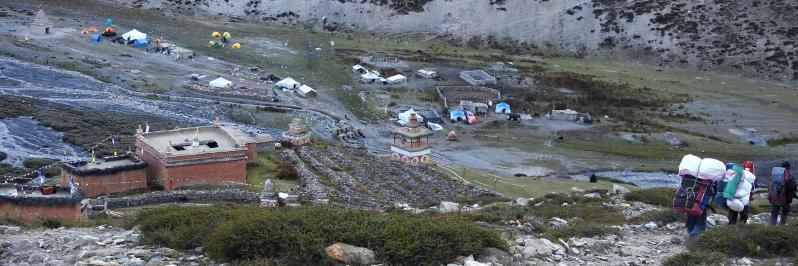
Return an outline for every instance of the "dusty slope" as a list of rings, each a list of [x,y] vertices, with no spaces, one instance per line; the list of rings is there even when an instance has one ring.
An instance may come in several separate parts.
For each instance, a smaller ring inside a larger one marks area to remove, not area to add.
[[[465,0],[451,1],[435,0],[413,1],[394,0],[388,1],[319,0],[309,1],[275,0],[111,0],[143,8],[167,8],[178,11],[202,11],[212,14],[221,14],[260,20],[293,23],[306,23],[329,28],[354,28],[385,32],[419,32],[451,35],[466,40],[478,35],[484,40],[513,40],[585,54],[603,54],[607,52],[644,58],[654,58],[662,62],[683,63],[702,69],[734,69],[771,79],[798,80],[798,57],[795,53],[798,36],[798,25],[793,18],[798,17],[798,2],[786,0],[762,1],[687,1],[636,0],[632,1],[610,0],[518,0],[514,1],[490,0]]]

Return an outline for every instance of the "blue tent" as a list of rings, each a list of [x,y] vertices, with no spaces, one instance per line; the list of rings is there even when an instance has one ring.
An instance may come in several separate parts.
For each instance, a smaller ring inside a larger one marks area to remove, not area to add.
[[[102,40],[102,36],[99,34],[94,34],[91,36],[91,40],[95,42],[100,42]]]
[[[134,44],[137,49],[138,48],[144,47],[149,45],[149,41],[146,39],[138,39],[134,41]]]
[[[465,121],[466,119],[465,112],[461,109],[451,109],[449,112],[451,122],[452,121]]]
[[[497,104],[495,109],[495,113],[503,113],[508,114],[512,113],[511,110],[510,105],[505,102],[501,102]]]

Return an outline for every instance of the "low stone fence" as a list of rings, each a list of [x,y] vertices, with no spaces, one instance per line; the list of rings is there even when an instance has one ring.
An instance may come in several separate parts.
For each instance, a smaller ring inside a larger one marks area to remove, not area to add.
[[[255,192],[251,192],[238,189],[217,189],[215,190],[176,190],[172,192],[161,191],[129,196],[114,198],[107,198],[108,208],[110,209],[143,206],[167,203],[184,202],[221,202],[250,203],[258,203],[260,194]]]
[[[439,86],[435,88],[438,96],[444,104],[445,108],[449,108],[451,103],[452,107],[458,105],[460,100],[466,100],[476,102],[498,101],[501,97],[501,92],[491,88],[476,86]]]

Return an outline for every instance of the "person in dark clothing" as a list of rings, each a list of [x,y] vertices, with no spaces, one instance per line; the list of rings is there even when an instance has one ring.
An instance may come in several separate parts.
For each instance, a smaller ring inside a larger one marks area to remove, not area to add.
[[[785,173],[784,177],[786,181],[785,183],[786,203],[782,206],[773,205],[771,211],[771,216],[770,225],[776,225],[778,216],[781,215],[781,219],[779,221],[781,225],[785,225],[790,211],[790,205],[793,198],[798,198],[796,194],[796,190],[798,190],[798,186],[796,182],[792,177],[790,173],[790,168],[791,166],[789,162],[785,161],[780,166],[785,169]]]
[[[689,238],[693,238],[699,235],[702,231],[706,230],[707,226],[707,210],[710,205],[712,200],[717,192],[715,182],[711,181],[710,180],[710,184],[707,186],[706,191],[702,200],[703,210],[702,214],[696,216],[688,214],[685,223]]]

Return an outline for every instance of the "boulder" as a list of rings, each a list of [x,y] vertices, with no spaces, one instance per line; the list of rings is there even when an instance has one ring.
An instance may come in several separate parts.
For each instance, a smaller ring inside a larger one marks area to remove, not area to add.
[[[444,201],[442,202],[441,202],[439,206],[439,210],[442,212],[454,212],[459,210],[459,204],[457,203]]]
[[[489,266],[488,264],[482,263],[474,260],[473,255],[472,254],[464,259],[464,266]]]
[[[479,258],[478,261],[484,263],[496,265],[512,265],[513,259],[512,255],[504,251],[494,248],[486,248],[483,252],[484,255]]]
[[[571,190],[572,193],[581,193],[585,192],[585,190],[575,187],[572,187]]]
[[[525,256],[531,258],[544,258],[552,256],[554,254],[565,254],[565,249],[561,246],[552,242],[545,238],[537,239],[532,239],[526,240],[524,247],[522,251]]]
[[[342,243],[336,243],[325,248],[325,252],[327,256],[337,261],[350,264],[359,265],[370,265],[375,264],[376,260],[374,252],[366,248],[359,247]]]
[[[589,194],[585,194],[584,197],[589,198],[601,198],[601,195],[597,193],[587,193]]]
[[[519,206],[528,206],[529,202],[529,199],[525,198],[517,198],[514,203]]]
[[[568,222],[560,218],[556,217],[552,217],[549,221],[549,226],[553,227],[555,229],[564,228],[568,227]]]
[[[612,189],[613,194],[625,194],[630,192],[631,191],[627,188],[623,186],[617,184],[613,184]]]
[[[653,230],[658,228],[657,224],[653,222],[648,222],[650,223],[645,224],[645,228],[649,230]]]

